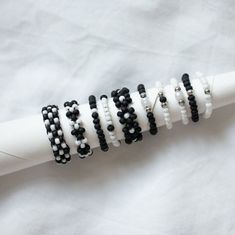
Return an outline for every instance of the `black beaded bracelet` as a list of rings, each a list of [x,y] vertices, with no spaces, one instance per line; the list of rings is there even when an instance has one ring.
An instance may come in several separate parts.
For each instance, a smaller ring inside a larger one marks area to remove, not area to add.
[[[106,141],[105,135],[103,131],[101,126],[98,112],[97,108],[96,97],[92,95],[90,96],[89,97],[89,103],[92,114],[92,115],[94,126],[95,129],[99,140],[101,150],[105,152],[107,152],[109,149],[109,147]]]
[[[78,102],[76,100],[72,100],[71,102],[68,101],[64,103],[64,107],[65,107],[67,111],[66,114],[67,118],[70,120],[70,124],[72,128],[71,134],[76,138],[75,144],[78,146],[77,149],[78,154],[81,159],[83,159],[87,157],[92,155],[93,151],[92,151],[88,142],[87,138],[84,137],[85,130],[86,129],[82,127],[82,122],[80,118],[79,119],[80,114],[78,106]]]
[[[158,133],[158,130],[155,119],[150,102],[147,96],[145,86],[143,84],[139,84],[137,87],[137,89],[139,93],[141,98],[141,102],[146,111],[149,124],[150,128],[149,130],[150,134],[155,135]]]
[[[70,151],[70,150],[69,146],[65,143],[63,132],[61,127],[59,118],[58,107],[54,105],[48,105],[47,107],[43,107],[41,113],[42,111],[42,114],[47,133],[53,152],[55,158],[55,162],[65,164],[69,161],[71,160]]]
[[[186,90],[188,95],[188,99],[191,111],[191,119],[193,122],[197,122],[199,121],[199,117],[198,108],[195,96],[193,90],[193,88],[191,84],[190,79],[188,74],[183,74],[182,79],[183,84]]]
[[[132,100],[129,93],[129,89],[124,87],[120,90],[116,90],[112,91],[111,95],[115,104],[115,106],[120,110],[117,112],[117,116],[119,116],[119,122],[124,126],[122,130],[124,134],[125,138],[125,143],[130,145],[133,141],[138,142],[136,141],[140,141],[144,138],[141,132],[141,128],[136,120],[137,116],[133,107],[129,107],[132,102]]]

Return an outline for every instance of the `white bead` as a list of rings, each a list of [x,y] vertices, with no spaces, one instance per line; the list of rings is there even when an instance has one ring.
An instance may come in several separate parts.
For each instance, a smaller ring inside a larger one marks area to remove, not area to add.
[[[58,130],[57,133],[59,136],[62,136],[63,134],[62,130]]]
[[[57,108],[53,107],[55,108],[52,108],[52,112],[57,112]]]
[[[45,123],[46,126],[49,126],[50,124],[50,122],[47,118],[44,123]]]
[[[62,160],[61,159],[60,155],[59,157],[58,155],[55,159],[58,161]]]
[[[132,134],[136,131],[134,130],[136,129],[132,128],[128,131]]]
[[[120,96],[119,99],[120,102],[122,102],[126,99],[125,98],[124,96]]]
[[[53,131],[56,129],[54,124],[52,124],[51,126],[50,124],[50,129]]]
[[[79,124],[75,123],[74,125],[74,129],[77,129],[75,130],[79,129]]]
[[[58,149],[59,148],[55,145],[52,146],[53,151],[57,151]]]
[[[94,108],[92,109],[91,110],[92,113],[98,112],[97,108]]]
[[[81,143],[81,141],[80,140],[76,140],[75,143],[78,147]]]
[[[64,155],[64,151],[63,150],[59,150],[59,155]]]
[[[42,112],[44,115],[47,114],[47,110],[43,110],[43,112]]]
[[[86,147],[84,143],[81,143],[80,147],[83,148],[85,148]]]
[[[48,138],[51,139],[53,138],[53,134],[50,132],[48,132]]]
[[[70,112],[74,112],[74,108],[72,107],[70,107],[69,110]]]
[[[62,162],[65,163],[67,162],[66,159],[62,159]]]
[[[59,123],[59,119],[56,117],[55,119],[54,117],[54,122],[57,123]]]
[[[48,114],[48,118],[53,118],[53,115],[50,111]]]
[[[73,127],[75,122],[71,120],[69,121],[69,125]]]
[[[129,113],[125,113],[124,116],[125,119],[127,119],[131,116],[130,115]]]
[[[70,158],[70,155],[68,154],[66,154],[64,155],[66,159]]]
[[[67,148],[67,146],[65,142],[64,141],[61,145],[61,147],[64,148],[62,149]]]
[[[82,122],[80,118],[79,117],[76,121],[77,124],[81,124]]]
[[[86,139],[85,137],[83,140],[82,138],[82,143],[86,144],[88,141],[87,137]]]
[[[59,138],[55,138],[55,143],[57,144],[61,143],[60,142]]]

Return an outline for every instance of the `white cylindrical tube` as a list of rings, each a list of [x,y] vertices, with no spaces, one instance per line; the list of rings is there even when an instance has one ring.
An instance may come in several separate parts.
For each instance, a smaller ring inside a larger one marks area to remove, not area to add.
[[[0,125],[0,176],[9,173],[35,165],[46,162],[54,159],[41,114],[23,119],[2,123]],[[218,108],[230,104],[235,103],[235,72],[223,74],[207,77],[211,90],[213,98],[213,109]],[[86,129],[86,135],[92,148],[98,147],[99,144],[92,120],[90,109],[88,104],[80,105],[81,120],[82,119],[84,128]],[[175,98],[174,90],[171,85],[168,85],[163,89],[168,101],[169,108],[173,123],[181,119],[180,109],[178,103]],[[131,93],[131,95],[136,113],[138,117],[138,121],[143,131],[145,131],[149,129],[148,119],[146,117],[146,112],[142,105],[138,92]],[[60,118],[67,144],[71,147],[71,154],[76,154],[76,149],[75,140],[71,133],[71,128],[65,114],[65,109],[60,109]],[[205,97],[203,89],[199,79],[193,79],[192,83],[198,105],[199,113],[203,113],[205,109]],[[122,131],[122,127],[116,114],[118,110],[116,108],[111,98],[109,100],[109,105],[117,135],[120,140],[124,138]],[[157,102],[153,111],[155,115],[157,124],[159,126],[164,126],[164,120],[160,102]],[[147,89],[147,94],[151,103],[153,104],[157,96],[156,88]],[[97,103],[102,126],[105,127],[105,118],[101,103]],[[103,128],[108,142],[111,142],[106,128]],[[187,95],[182,83],[180,84],[186,98]],[[151,138],[161,138],[159,133],[158,135]]]

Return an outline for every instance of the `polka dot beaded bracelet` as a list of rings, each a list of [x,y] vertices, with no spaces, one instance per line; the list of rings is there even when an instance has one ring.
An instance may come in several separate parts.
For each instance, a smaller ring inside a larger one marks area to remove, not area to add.
[[[210,86],[207,79],[204,76],[203,78],[201,73],[197,73],[197,77],[198,77],[202,85],[204,91],[205,97],[205,112],[203,114],[203,118],[207,119],[211,117],[213,110],[212,94],[211,93]]]
[[[106,127],[113,146],[115,147],[119,147],[120,146],[120,142],[117,137],[113,123],[112,117],[109,108],[108,101],[108,97],[106,95],[102,95],[100,98],[104,113],[106,122]]]
[[[92,155],[93,151],[92,151],[88,142],[87,138],[84,137],[85,130],[86,129],[82,127],[82,122],[79,116],[80,116],[80,114],[78,106],[78,102],[76,100],[72,100],[74,101],[68,102],[68,101],[64,103],[64,107],[65,107],[67,111],[66,114],[67,118],[70,120],[70,125],[72,129],[71,133],[76,139],[75,143],[77,146],[77,151],[80,158],[83,159],[87,157]]]
[[[132,100],[129,93],[129,89],[124,87],[120,90],[116,90],[112,91],[111,95],[115,104],[115,106],[120,110],[116,113],[119,118],[119,122],[125,127],[122,128],[123,134],[124,132],[125,142],[127,144],[131,144],[134,140],[134,142],[141,141],[143,138],[139,124],[136,120],[137,116],[133,107],[129,107],[132,102]]]
[[[190,79],[188,74],[183,74],[182,77],[182,81],[184,86],[186,90],[188,95],[188,99],[191,111],[191,119],[193,122],[197,122],[199,121],[199,117],[198,108],[195,95],[194,94],[193,88],[191,84]]]
[[[137,88],[138,91],[140,95],[141,99],[142,106],[143,106],[147,114],[147,117],[149,122],[150,130],[149,129],[150,134],[155,135],[157,134],[158,130],[155,119],[154,115],[152,111],[152,107],[150,102],[147,96],[146,89],[145,91],[145,86],[143,84],[139,84]]]
[[[89,103],[92,114],[93,121],[94,127],[96,131],[99,141],[101,150],[105,152],[107,152],[109,149],[108,144],[107,144],[105,136],[101,126],[99,116],[97,107],[96,98],[96,97],[92,95],[90,96],[89,97]]]
[[[163,112],[165,124],[167,128],[167,129],[171,129],[173,127],[170,113],[168,106],[167,98],[165,97],[163,88],[161,82],[157,81],[159,82],[156,82],[156,87],[158,91],[158,96],[161,103],[161,105]]]
[[[189,122],[186,106],[185,102],[185,98],[180,86],[179,85],[178,81],[174,78],[171,79],[171,84],[173,88],[175,93],[175,97],[179,105],[181,115],[182,123],[185,125],[187,125]]]
[[[70,151],[70,150],[69,146],[65,143],[63,132],[61,127],[59,118],[58,107],[54,105],[48,105],[47,107],[43,107],[41,113],[42,111],[42,114],[47,133],[49,141],[50,141],[53,152],[55,158],[55,162],[65,164],[69,161],[71,160]]]

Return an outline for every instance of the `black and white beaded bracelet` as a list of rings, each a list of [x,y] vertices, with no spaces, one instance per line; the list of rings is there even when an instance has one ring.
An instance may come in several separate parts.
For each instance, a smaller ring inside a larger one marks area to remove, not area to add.
[[[148,98],[145,87],[143,84],[139,84],[137,87],[137,89],[140,95],[141,99],[142,106],[143,106],[147,114],[147,116],[149,123],[150,128],[149,130],[150,134],[155,135],[157,134],[158,130],[156,123],[156,121],[154,115],[152,111],[152,107],[149,99]]]
[[[48,105],[47,107],[43,107],[41,113],[42,111],[42,114],[47,133],[49,141],[50,141],[53,152],[55,158],[55,162],[65,164],[69,161],[71,160],[70,151],[70,147],[66,144],[60,122],[59,117],[58,107],[54,105]]]
[[[189,75],[185,73],[185,74],[182,75],[182,81],[184,86],[186,90],[188,95],[188,99],[191,111],[191,119],[193,122],[197,122],[199,121],[199,117],[198,108],[195,95],[194,96],[194,91],[190,81]]]
[[[106,122],[106,127],[109,134],[109,136],[113,145],[113,146],[118,147],[120,146],[120,142],[117,137],[115,130],[115,129],[112,118],[109,107],[108,101],[108,97],[106,95],[102,95],[100,98],[104,113]]]
[[[111,95],[115,104],[115,105],[119,110],[117,113],[118,118],[119,116],[119,121],[123,126],[122,130],[124,134],[125,138],[125,143],[130,145],[133,141],[138,142],[136,141],[140,141],[144,138],[141,132],[141,128],[138,123],[136,119],[137,119],[137,116],[133,107],[129,107],[132,102],[132,100],[129,93],[129,89],[124,87],[120,90],[115,90],[111,92]]]
[[[70,120],[70,125],[72,129],[71,133],[76,139],[75,143],[77,146],[77,151],[80,158],[83,159],[87,157],[92,155],[93,151],[92,151],[88,142],[87,138],[84,137],[85,132],[85,128],[82,126],[82,122],[80,118],[79,105],[77,101],[76,100],[72,100],[71,102],[68,101],[64,103],[64,107],[65,107],[67,112],[66,113],[67,118]]]
[[[101,150],[105,152],[107,152],[109,149],[109,147],[106,141],[105,135],[102,129],[100,122],[99,115],[97,107],[96,97],[92,95],[90,96],[89,97],[89,103],[92,114],[93,121],[94,127],[96,131],[99,141]]]

